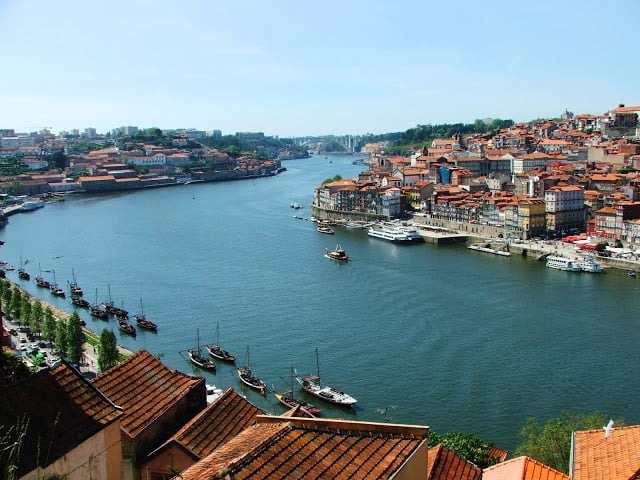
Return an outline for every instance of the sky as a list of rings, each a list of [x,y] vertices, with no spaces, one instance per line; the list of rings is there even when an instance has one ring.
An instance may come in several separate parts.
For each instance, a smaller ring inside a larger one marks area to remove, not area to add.
[[[640,0],[538,0],[531,2],[504,0],[467,0],[434,2],[425,0],[324,0],[319,2],[279,0],[128,0],[98,1],[0,0],[0,128],[13,128],[19,132],[51,128],[54,132],[91,127],[103,133],[120,126],[222,130],[223,134],[259,132],[280,137],[400,132],[419,125],[445,123],[472,123],[475,119],[500,118],[518,122],[559,116],[565,108],[575,113],[601,114],[621,104],[640,105],[640,63],[636,57]]]

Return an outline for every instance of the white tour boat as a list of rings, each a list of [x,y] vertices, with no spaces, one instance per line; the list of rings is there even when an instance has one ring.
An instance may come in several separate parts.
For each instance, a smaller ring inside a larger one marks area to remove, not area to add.
[[[546,262],[546,267],[565,271],[578,272],[582,271],[582,266],[581,268],[580,262],[567,257],[557,256],[552,255],[547,257]]]
[[[592,273],[602,273],[603,269],[602,265],[594,260],[594,257],[590,255],[585,255],[582,261],[580,264],[582,271]]]
[[[419,243],[424,241],[421,235],[415,229],[407,228],[402,228],[385,224],[374,225],[369,228],[367,232],[369,236],[395,243]]]

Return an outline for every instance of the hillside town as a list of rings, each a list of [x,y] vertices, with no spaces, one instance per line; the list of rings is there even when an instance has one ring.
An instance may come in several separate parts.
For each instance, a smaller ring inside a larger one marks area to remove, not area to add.
[[[370,168],[362,172],[358,179],[342,179],[325,183],[314,190],[314,207],[319,218],[343,218],[351,220],[401,217],[406,212],[418,212],[438,222],[497,227],[500,236],[523,240],[535,238],[554,239],[581,232],[634,248],[640,247],[640,106],[620,105],[601,115],[563,113],[560,119],[545,120],[516,124],[496,132],[433,140],[430,145],[415,149],[407,156],[385,155],[386,142],[365,145],[361,150],[370,154]]]

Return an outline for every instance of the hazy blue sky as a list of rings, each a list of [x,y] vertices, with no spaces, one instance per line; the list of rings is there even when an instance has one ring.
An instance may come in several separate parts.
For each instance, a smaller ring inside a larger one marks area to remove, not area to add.
[[[280,136],[379,133],[405,130],[421,123],[472,122],[479,117],[508,118],[518,121],[559,115],[565,107],[574,112],[600,114],[620,104],[640,104],[640,64],[637,55],[640,0],[522,1],[465,0],[452,2],[355,0],[291,1],[200,0],[158,1],[0,0],[0,128],[35,130],[47,126],[55,131],[92,127],[104,132],[121,125],[168,128],[221,129],[224,134],[254,130]]]

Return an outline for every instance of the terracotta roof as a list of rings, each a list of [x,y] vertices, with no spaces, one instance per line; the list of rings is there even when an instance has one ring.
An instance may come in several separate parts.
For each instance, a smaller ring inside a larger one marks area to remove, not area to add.
[[[440,444],[428,450],[427,467],[427,480],[476,480],[482,478],[482,470],[471,462],[465,460],[441,444]]]
[[[199,384],[205,382],[204,378],[191,376],[168,368],[146,350],[140,350],[130,357],[124,362],[108,370],[91,381],[107,398],[124,409],[125,415],[121,422],[121,428],[133,439],[149,425]]]
[[[569,476],[529,457],[523,456],[483,469],[482,480],[569,480]],[[599,477],[591,477],[594,479]]]
[[[236,436],[247,427],[256,423],[256,416],[264,413],[263,411],[249,402],[230,387],[218,398],[174,435],[171,440],[179,443],[199,458],[203,458],[228,441]]]
[[[295,478],[316,479],[320,478],[343,479],[378,479],[391,478],[411,455],[426,441],[428,427],[418,427],[324,419],[312,419],[258,416],[259,424],[250,427],[207,457],[181,473],[181,480],[194,480],[232,478],[265,478],[274,479]]]
[[[41,370],[16,383],[3,387],[3,392],[0,396],[0,424],[8,428],[16,424],[16,420],[24,417],[28,422],[28,429],[21,448],[18,466],[17,477],[21,477],[35,468],[38,461],[42,462],[43,449],[46,444],[48,464],[60,458],[122,416],[122,411],[116,407],[74,369],[63,362],[54,368]],[[0,471],[5,471],[1,455],[0,457]]]
[[[628,427],[614,427],[607,439],[603,430],[592,430],[575,432],[573,442],[573,480],[597,479],[602,480],[629,480],[637,477],[640,466],[640,426],[632,426]]]

